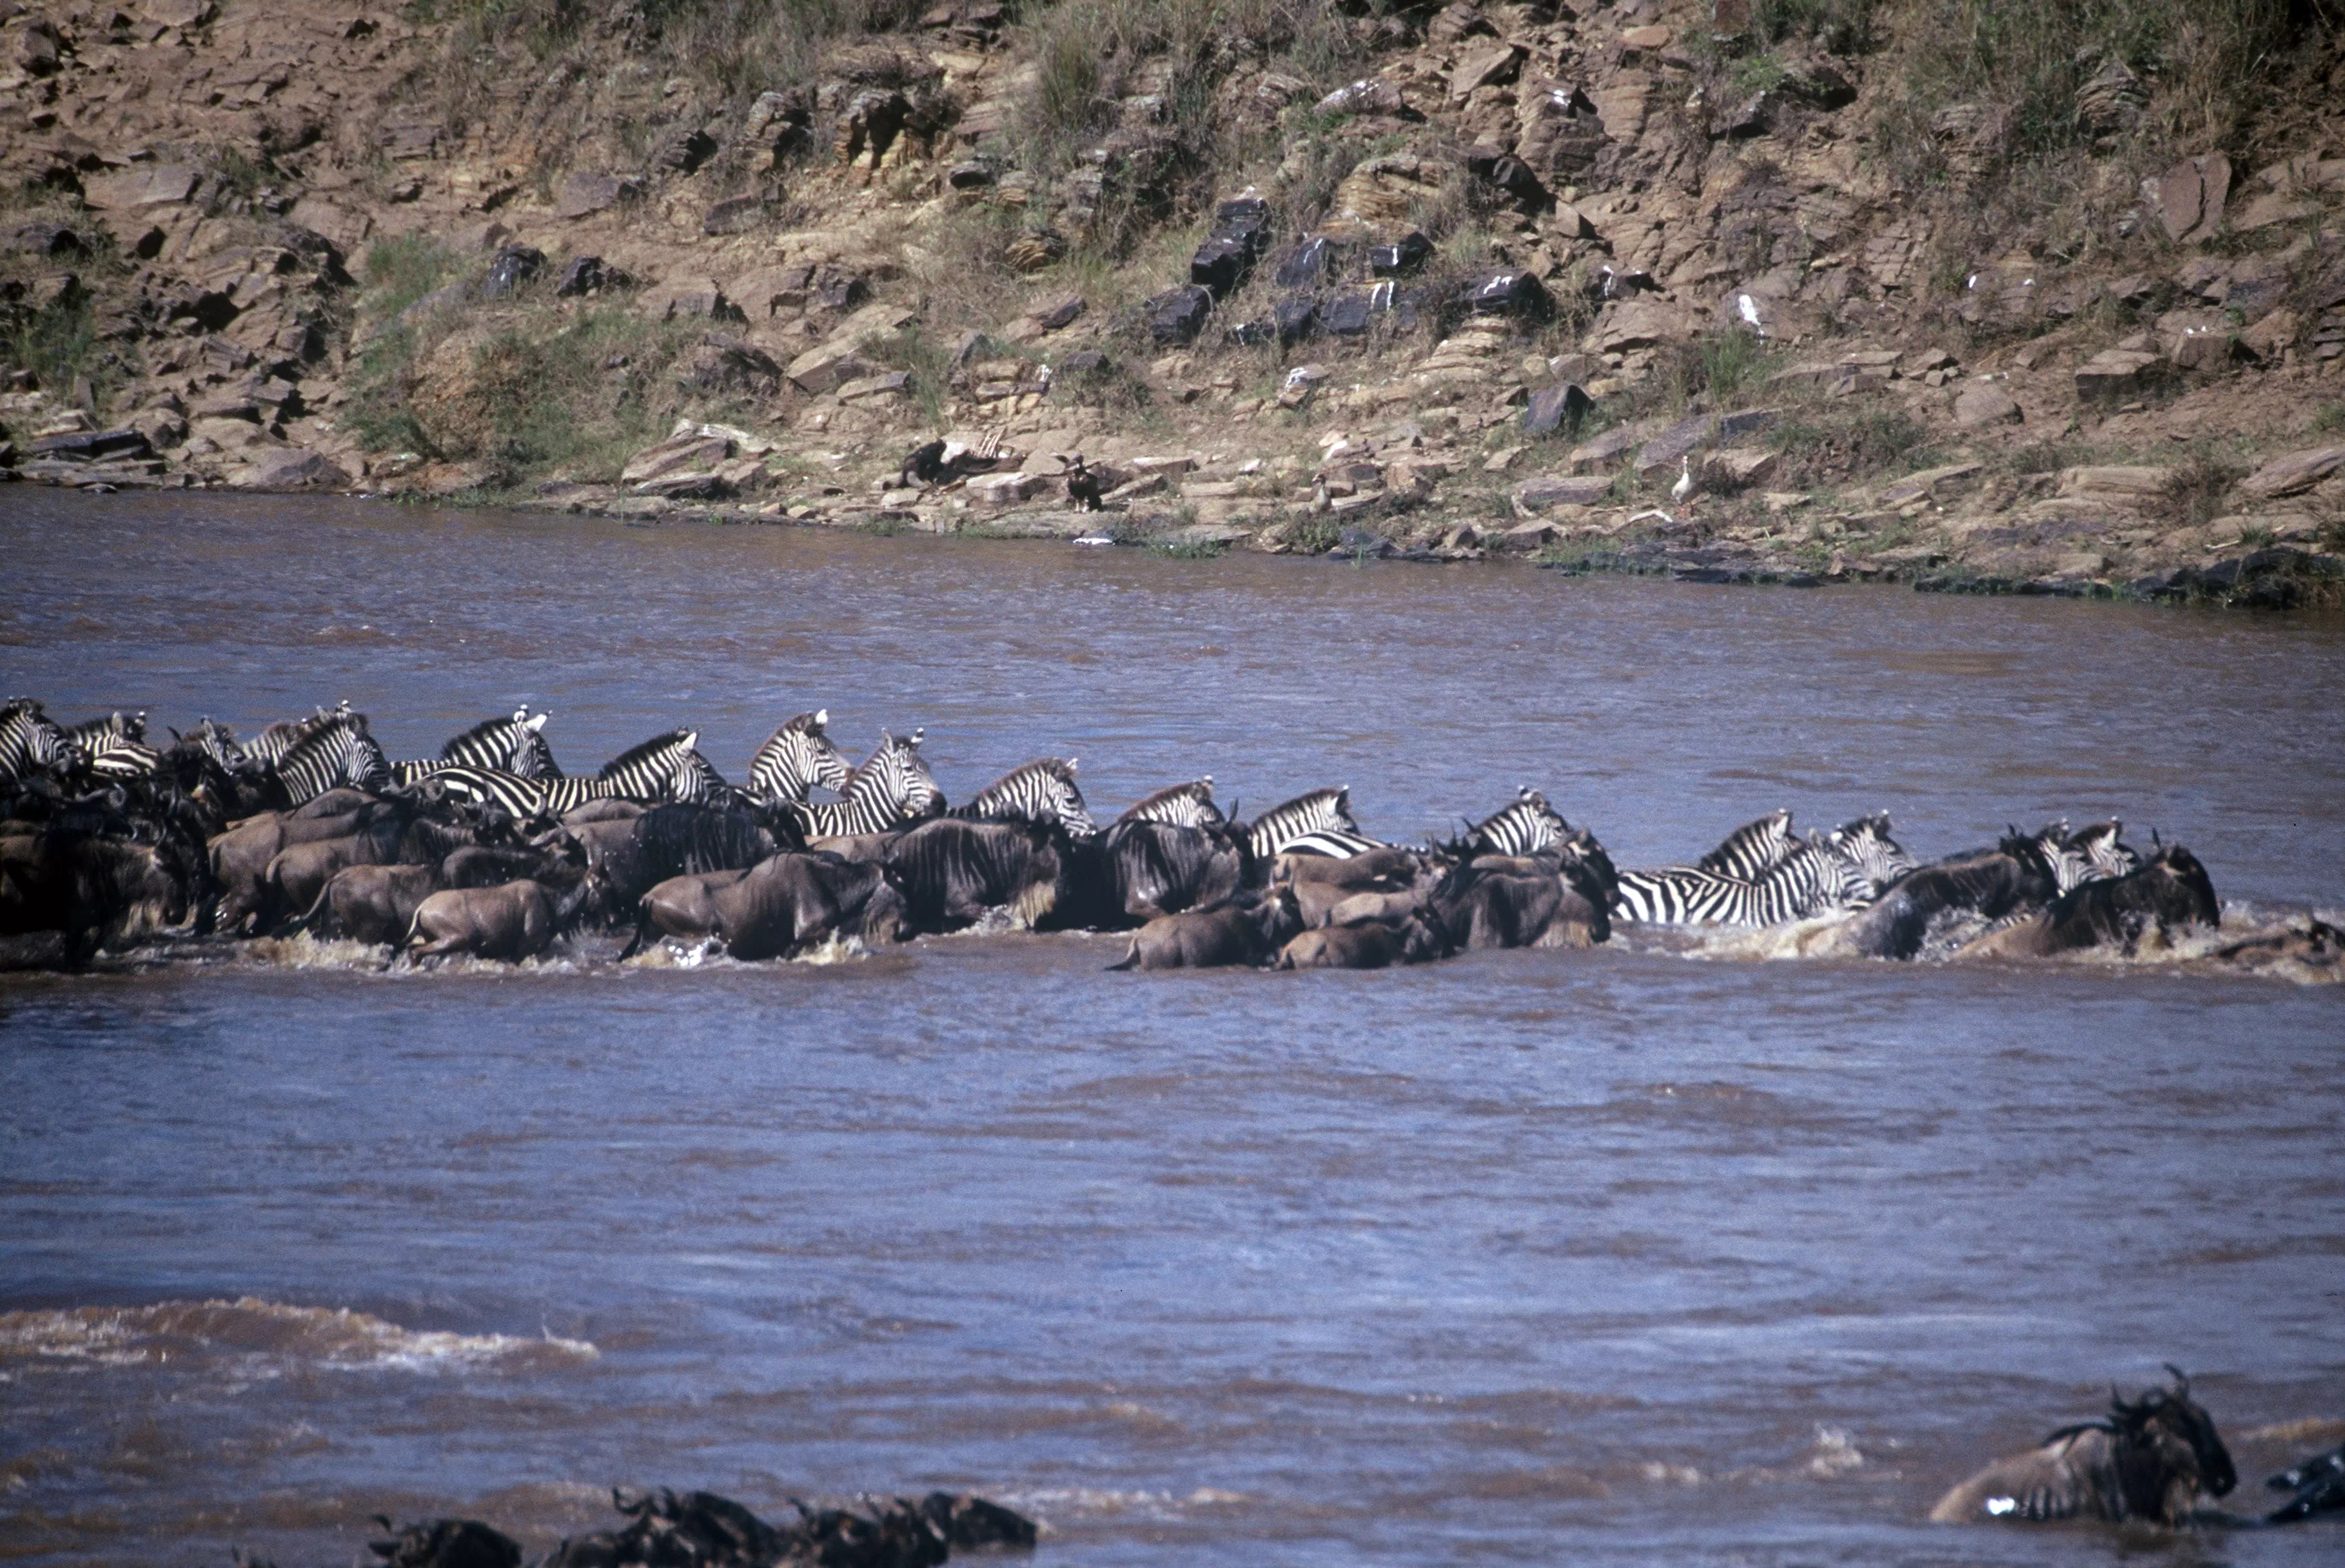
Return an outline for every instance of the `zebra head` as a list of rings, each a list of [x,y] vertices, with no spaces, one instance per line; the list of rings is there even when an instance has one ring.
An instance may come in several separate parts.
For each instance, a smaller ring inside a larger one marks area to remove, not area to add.
[[[2141,866],[2141,856],[2122,841],[2122,822],[2112,819],[2080,828],[2067,837],[2063,847],[2084,857],[2090,870],[2086,880],[2112,879],[2128,875]]]
[[[2096,877],[2093,863],[2086,850],[2072,845],[2066,819],[2056,819],[2029,838],[2052,876],[2056,894],[2065,894]],[[2010,835],[2015,838],[2021,836],[2015,827]]]
[[[1852,865],[1870,883],[1869,895],[1877,895],[1899,877],[1916,868],[1919,863],[1893,838],[1888,813],[1881,812],[1846,823],[1825,835],[1825,845]]]
[[[82,764],[84,754],[67,731],[48,719],[38,699],[15,698],[0,710],[0,778],[12,778],[40,771],[73,769]]]
[[[1350,811],[1348,785],[1314,790],[1274,807],[1259,816],[1249,829],[1250,850],[1258,861],[1268,862],[1283,850],[1285,845],[1306,835],[1331,831],[1356,835],[1360,830]]]
[[[1088,839],[1099,832],[1075,780],[1076,759],[1044,758],[1024,764],[977,794],[964,812],[972,818],[1008,818],[1038,823],[1059,822],[1078,840]]]
[[[724,800],[731,792],[731,785],[695,746],[688,744],[670,776],[667,798],[678,804],[713,804]]]
[[[1564,818],[1553,809],[1543,794],[1527,784],[1521,787],[1517,799],[1468,830],[1463,842],[1467,853],[1528,856],[1562,843],[1572,831]]]
[[[752,794],[775,804],[805,804],[816,784],[836,791],[843,790],[853,770],[847,758],[827,734],[827,710],[822,709],[795,716],[774,733],[753,757],[748,784]]]

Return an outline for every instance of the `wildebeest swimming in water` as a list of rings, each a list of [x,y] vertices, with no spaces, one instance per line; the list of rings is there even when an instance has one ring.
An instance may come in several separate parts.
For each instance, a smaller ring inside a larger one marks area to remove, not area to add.
[[[1878,899],[1850,920],[1825,932],[1819,951],[1829,954],[1911,960],[1920,953],[1934,924],[1957,914],[1998,919],[2026,907],[2048,904],[2058,894],[2056,875],[2042,839],[2013,835],[2003,839],[1996,849],[1921,867],[1896,880]]]
[[[601,890],[602,879],[598,872],[577,870],[563,884],[524,879],[482,889],[446,890],[429,895],[416,909],[402,956],[411,961],[461,953],[485,958],[516,960],[542,954],[576,924]]]
[[[2345,1443],[2267,1479],[2266,1487],[2278,1492],[2294,1492],[2294,1497],[2267,1516],[2271,1522],[2289,1522],[2325,1513],[2345,1512]]]
[[[2187,847],[2172,845],[2164,846],[2137,869],[2113,880],[2088,882],[2060,895],[2044,912],[1981,936],[1960,949],[1955,956],[2045,956],[2098,946],[2111,946],[2131,956],[2145,935],[2154,931],[2162,941],[2178,926],[2219,927],[2219,905],[2206,870]]]
[[[1281,969],[1320,968],[1370,969],[1431,961],[1447,956],[1442,937],[1420,917],[1413,915],[1396,923],[1371,918],[1305,930],[1290,939],[1281,950],[1274,966]]]
[[[1292,887],[1283,886],[1235,897],[1207,907],[1159,916],[1135,932],[1124,959],[1107,966],[1112,970],[1221,966],[1265,964],[1303,929],[1302,916]]]
[[[890,942],[903,936],[904,899],[878,864],[852,862],[825,852],[777,854],[748,870],[689,875],[663,881],[642,897],[638,930],[621,957],[630,956],[648,942],[664,936],[687,941],[715,937],[724,942],[730,956],[745,961],[785,956],[833,935]]]
[[[2237,1485],[2232,1461],[2208,1411],[2190,1399],[2187,1376],[2169,1365],[2176,1381],[2171,1389],[2149,1390],[2130,1402],[2113,1393],[2109,1416],[2056,1429],[2035,1450],[1998,1460],[1945,1493],[1929,1514],[1933,1522],[2042,1521],[2086,1518],[2112,1522],[2151,1521],[2176,1527],[2188,1521],[2200,1496],[2221,1498]]]

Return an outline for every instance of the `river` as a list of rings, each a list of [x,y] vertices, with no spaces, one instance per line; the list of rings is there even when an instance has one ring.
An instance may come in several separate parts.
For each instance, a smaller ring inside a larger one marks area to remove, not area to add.
[[[1591,952],[1499,952],[1383,973],[1104,975],[1115,938],[952,936],[832,964],[466,966],[417,976],[331,952],[0,981],[0,1562],[226,1563],[231,1544],[293,1563],[350,1562],[372,1514],[484,1516],[532,1548],[609,1522],[608,1485],[711,1486],[773,1516],[795,1495],[974,1489],[1046,1521],[1038,1564],[1858,1564],[2334,1562],[2339,1529],[2187,1533],[1928,1526],[1931,1501],[1974,1466],[2183,1367],[2231,1442],[2250,1511],[2268,1469],[2345,1433],[2345,996],[2164,962],[1968,966],[1779,961],[1627,941]],[[2345,905],[2345,620],[1843,589],[1808,592],[1247,556],[1193,561],[1063,545],[609,522],[202,494],[96,500],[19,487],[0,494],[0,683],[70,719],[116,705],[257,726],[347,697],[398,757],[526,700],[574,771],[678,723],[732,776],[780,720],[821,704],[850,754],[909,726],[955,799],[1036,754],[1075,754],[1095,814],[1203,772],[1241,812],[1345,783],[1369,833],[1418,839],[1537,785],[1626,867],[1687,857],[1778,805],[1809,827],[1886,807],[1907,847],[1934,856],[2061,814],[2188,842],[2238,921]]]

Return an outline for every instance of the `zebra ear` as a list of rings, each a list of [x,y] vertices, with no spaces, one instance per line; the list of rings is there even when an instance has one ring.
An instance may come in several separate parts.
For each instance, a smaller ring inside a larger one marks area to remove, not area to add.
[[[828,722],[828,716],[827,707],[816,711],[813,720],[813,724],[815,731],[819,732],[826,728]]]
[[[524,727],[529,733],[540,733],[552,715],[547,713],[542,713],[527,719],[524,723]]]
[[[1069,774],[1072,774],[1077,771],[1078,762],[1077,757],[1071,756],[1066,759],[1066,767]]]

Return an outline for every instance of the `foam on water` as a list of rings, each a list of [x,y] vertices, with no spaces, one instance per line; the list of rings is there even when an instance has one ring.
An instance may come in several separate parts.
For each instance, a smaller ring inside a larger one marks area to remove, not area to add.
[[[597,1359],[598,1348],[587,1340],[412,1330],[349,1309],[294,1306],[246,1297],[231,1300],[168,1301],[139,1307],[88,1307],[0,1313],[0,1373],[125,1367],[218,1365],[241,1379],[272,1376],[303,1367],[349,1371],[399,1370],[414,1371],[539,1370]]]

